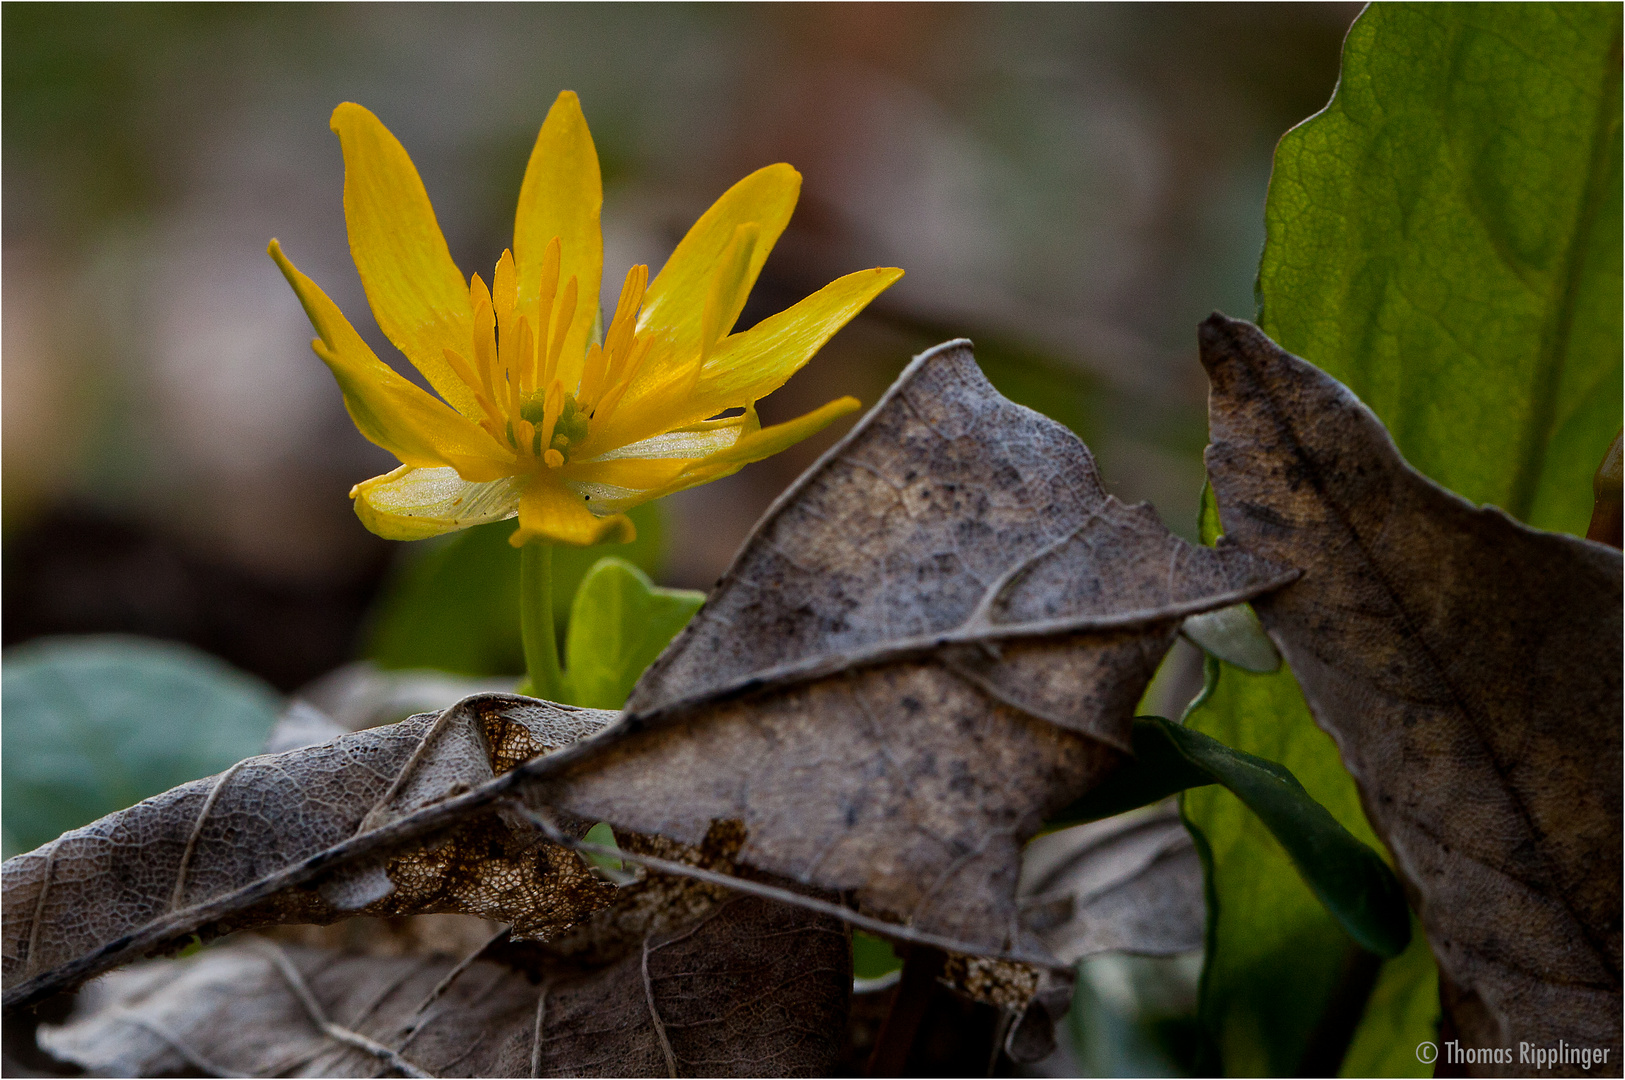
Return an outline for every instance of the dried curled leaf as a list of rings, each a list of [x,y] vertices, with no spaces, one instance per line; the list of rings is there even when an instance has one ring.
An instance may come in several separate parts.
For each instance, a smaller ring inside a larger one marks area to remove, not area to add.
[[[1201,865],[1190,836],[1172,803],[1165,803],[1048,834],[1029,843],[1023,862],[1020,887],[1022,919],[1058,958],[1069,963],[1105,952],[1117,951],[1146,955],[1173,955],[1202,947],[1205,911]]]
[[[371,1076],[382,1067],[409,1075],[520,1076],[827,1075],[842,1047],[851,977],[850,948],[844,928],[834,919],[687,880],[653,875],[621,891],[617,903],[554,942],[519,944],[500,939],[459,963],[449,958],[361,957],[245,939],[178,961],[160,961],[111,975],[93,986],[68,1024],[41,1032],[41,1043],[58,1056],[104,1074],[145,1076],[207,1071],[219,1075]],[[699,865],[729,868],[740,837],[721,828],[697,851],[652,838],[628,838],[628,844]]]
[[[1446,1007],[1465,1045],[1488,1048],[1531,1043],[1619,1048],[1621,1035],[1621,556],[1600,544],[1527,528],[1493,507],[1476,508],[1409,468],[1374,415],[1339,383],[1278,347],[1252,325],[1215,315],[1202,326],[1202,358],[1212,380],[1209,468],[1228,540],[1263,557],[1290,561],[1304,570],[1302,580],[1253,604],[1296,673],[1316,720],[1332,734],[1417,906],[1445,981]]]
[[[1129,748],[1133,707],[1186,615],[1230,605],[1290,580],[1290,573],[1238,551],[1195,548],[1167,532],[1148,506],[1125,506],[1105,493],[1086,447],[1064,427],[1001,397],[978,370],[967,342],[953,342],[918,356],[876,408],[770,509],[704,607],[636,686],[623,719],[601,735],[523,769],[526,802],[693,844],[717,821],[740,821],[748,836],[740,862],[821,889],[850,894],[861,909],[948,941],[947,949],[983,955],[1007,954],[1019,945],[1015,890],[1021,847],[1046,815],[1064,806],[1115,766]]]
[[[615,890],[592,876],[573,853],[542,842],[528,825],[512,826],[496,813],[474,814],[436,842],[337,865],[299,888],[278,884],[278,875],[321,859],[323,853],[492,780],[527,758],[566,745],[602,727],[612,714],[508,697],[482,699],[488,707],[462,708],[350,734],[320,745],[247,759],[223,774],[177,787],[4,863],[3,969],[9,1004],[73,984],[113,964],[184,943],[193,932],[208,938],[240,928],[277,923],[328,923],[351,916],[457,911],[511,922],[519,934],[554,933],[607,903]]]

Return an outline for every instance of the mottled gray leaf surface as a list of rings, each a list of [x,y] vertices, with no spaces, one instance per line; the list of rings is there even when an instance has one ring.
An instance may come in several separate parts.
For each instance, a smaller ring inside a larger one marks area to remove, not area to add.
[[[1129,747],[1133,708],[1186,615],[1235,603],[1290,579],[1290,573],[1240,551],[1195,548],[1169,533],[1148,506],[1125,506],[1105,493],[1088,450],[1064,427],[1001,397],[983,377],[966,343],[955,341],[917,357],[875,409],[774,504],[700,612],[636,686],[622,721],[602,735],[527,769],[526,800],[694,844],[717,819],[742,822],[748,838],[740,861],[770,873],[854,897],[860,909],[949,939],[970,953],[1010,951],[1018,943],[1015,891],[1021,848],[1047,814],[1060,809],[1111,769]]]
[[[196,1074],[235,1075],[364,1076],[413,1073],[442,1076],[634,1076],[827,1075],[842,1047],[851,977],[850,941],[838,920],[683,879],[653,876],[622,890],[617,902],[555,941],[528,944],[496,942],[471,958],[359,956],[245,938],[179,961],[158,961],[117,972],[87,988],[70,1022],[41,1032],[41,1044],[58,1056],[102,1074],[139,1076]],[[731,867],[726,850],[739,842],[723,828],[698,851],[642,838],[628,842],[702,865]]]
[[[511,922],[519,934],[552,933],[608,902],[614,889],[590,876],[574,853],[540,842],[534,830],[489,812],[473,815],[438,842],[336,867],[305,885],[232,900],[254,886],[331,848],[492,780],[520,762],[600,729],[613,714],[548,705],[528,699],[496,698],[501,707],[460,709],[350,734],[316,746],[247,759],[219,776],[189,783],[93,823],[4,863],[3,965],[9,1000],[46,986],[60,988],[132,955],[115,955],[139,934],[149,939],[141,952],[183,943],[193,931],[208,937],[243,927],[276,923],[329,923],[349,916],[457,911]]]
[[[1609,1064],[1619,1061],[1621,1006],[1621,555],[1601,544],[1527,528],[1493,507],[1477,508],[1424,478],[1404,463],[1378,420],[1344,386],[1276,346],[1252,325],[1215,316],[1202,325],[1202,357],[1212,382],[1209,468],[1227,539],[1246,550],[1303,568],[1301,580],[1253,604],[1297,675],[1316,720],[1332,734],[1417,906],[1444,979],[1446,1007],[1465,1045],[1499,1047],[1528,1042],[1616,1048]]]
[[[1023,921],[1058,959],[1071,963],[1099,953],[1117,951],[1145,955],[1170,955],[1197,950],[1203,945],[1205,910],[1201,865],[1190,836],[1172,803],[1164,803],[1118,816],[1049,833],[1032,841],[1024,854],[1020,884],[1020,904]]]

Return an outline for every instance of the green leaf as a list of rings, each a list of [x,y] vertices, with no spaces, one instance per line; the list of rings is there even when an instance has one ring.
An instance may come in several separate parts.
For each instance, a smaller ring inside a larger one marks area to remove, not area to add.
[[[861,979],[876,979],[901,968],[903,963],[887,940],[861,931],[853,930],[852,937],[854,976]]]
[[[507,542],[514,527],[511,521],[478,526],[438,539],[416,543],[376,606],[365,654],[386,669],[432,668],[472,676],[512,675],[525,671],[518,607],[520,552]],[[562,635],[578,585],[594,562],[609,550],[649,573],[658,574],[664,538],[664,518],[657,503],[634,508],[629,514],[639,533],[634,543],[613,548],[556,546],[553,557],[555,623]]]
[[[608,709],[621,709],[639,677],[698,610],[706,598],[703,592],[655,587],[641,570],[623,559],[608,557],[596,561],[575,592],[569,623],[564,681],[569,704]]]
[[[1583,535],[1591,512],[1590,478],[1621,425],[1621,7],[1608,4],[1375,5],[1363,14],[1348,34],[1338,92],[1324,112],[1285,135],[1277,149],[1266,210],[1267,239],[1258,280],[1260,327],[1286,349],[1313,362],[1351,388],[1386,424],[1405,458],[1426,475],[1473,501],[1493,503],[1534,526]]]
[[[63,833],[188,781],[214,774],[260,751],[282,705],[272,688],[189,646],[120,636],[41,639],[7,651],[0,684],[0,714],[3,718],[3,809],[7,855],[36,848]]]
[[[1223,788],[1212,786],[1185,791],[1181,809],[1208,867],[1209,941],[1201,1004],[1204,1027],[1216,1045],[1227,1075],[1297,1075],[1314,1034],[1336,998],[1353,941],[1296,870],[1291,856],[1260,818]],[[1297,779],[1309,796],[1357,840],[1381,850],[1364,816],[1352,778],[1342,767],[1330,738],[1314,725],[1290,669],[1263,676],[1225,665],[1210,695],[1185,718],[1188,728],[1281,765]]]
[[[1134,759],[1063,813],[1064,822],[1095,820],[1155,802],[1178,791],[1217,784],[1234,793],[1278,843],[1311,891],[1357,943],[1370,951],[1388,957],[1400,955],[1410,940],[1410,918],[1401,886],[1388,865],[1371,847],[1352,836],[1324,807],[1314,800],[1288,769],[1272,761],[1232,749],[1211,737],[1156,716],[1136,718],[1133,729]]]
[[[1342,1063],[1340,1077],[1428,1077],[1434,1075],[1434,1066],[1422,1063],[1416,1055],[1417,1044],[1424,1040],[1437,1043],[1440,1012],[1437,967],[1419,921],[1413,923],[1412,942],[1402,955],[1384,964]]]

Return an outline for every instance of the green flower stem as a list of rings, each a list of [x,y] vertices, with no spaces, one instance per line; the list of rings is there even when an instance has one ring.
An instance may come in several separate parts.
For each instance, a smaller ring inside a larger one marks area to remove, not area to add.
[[[552,546],[544,541],[531,541],[521,548],[520,603],[522,640],[528,676],[527,693],[551,701],[562,701],[564,692],[563,681],[555,633],[552,587]]]

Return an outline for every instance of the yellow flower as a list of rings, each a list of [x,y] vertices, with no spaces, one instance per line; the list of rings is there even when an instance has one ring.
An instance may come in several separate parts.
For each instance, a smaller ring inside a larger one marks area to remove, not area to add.
[[[847,396],[785,424],[762,429],[753,405],[799,370],[824,342],[903,272],[876,268],[849,275],[743,333],[729,333],[766,258],[788,221],[799,193],[800,175],[784,163],[763,168],[735,184],[696,223],[652,282],[642,265],[629,271],[606,330],[599,310],[602,193],[598,158],[576,96],[566,91],[557,98],[537,138],[521,188],[512,250],[503,252],[488,285],[478,274],[466,281],[450,256],[422,183],[403,147],[370,111],[342,103],[331,117],[346,163],[344,204],[352,253],[378,325],[440,395],[437,399],[381,362],[327,296],[289,262],[274,239],[269,248],[320,335],[312,347],[338,380],[350,415],[363,435],[392,453],[404,464],[351,490],[357,514],[370,530],[389,539],[418,539],[518,514],[515,546],[536,539],[576,544],[632,539],[634,528],[622,512],[641,502],[716,479],[788,447],[859,405]]]

